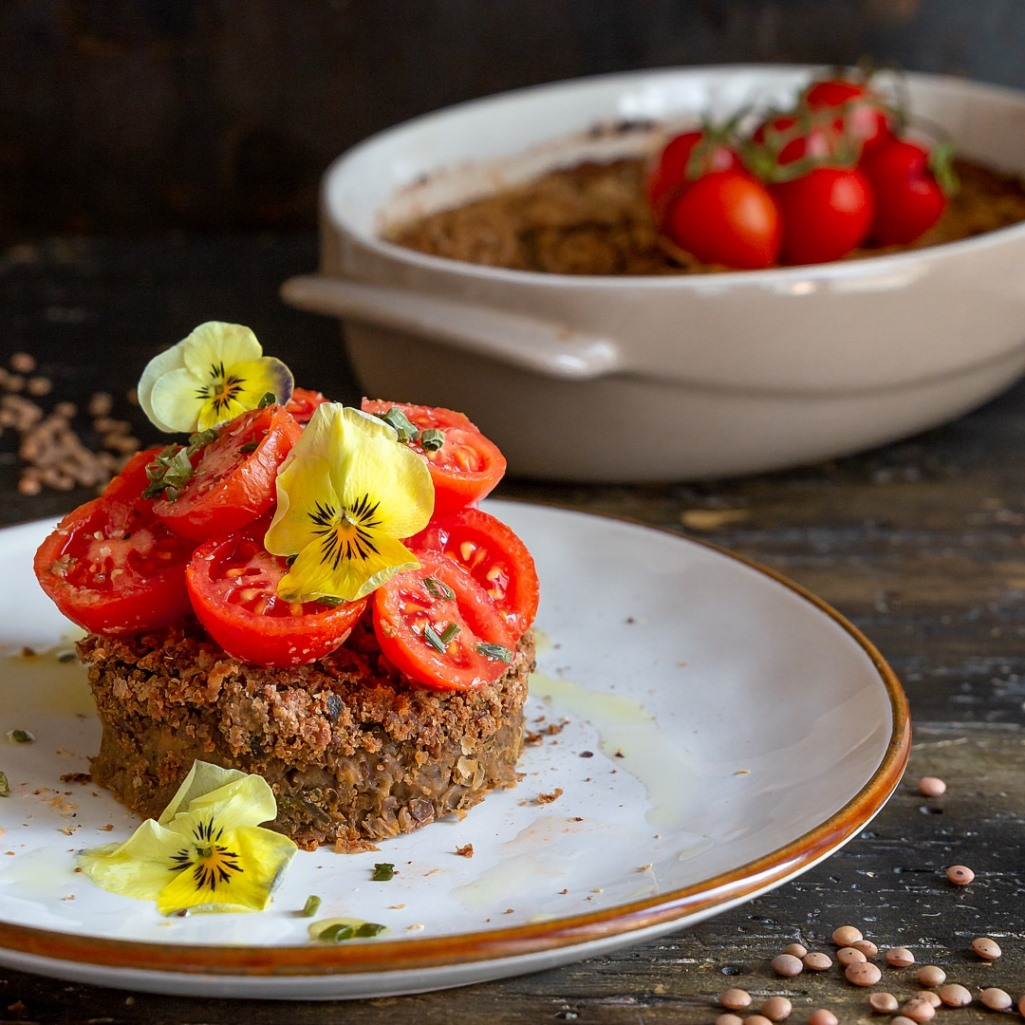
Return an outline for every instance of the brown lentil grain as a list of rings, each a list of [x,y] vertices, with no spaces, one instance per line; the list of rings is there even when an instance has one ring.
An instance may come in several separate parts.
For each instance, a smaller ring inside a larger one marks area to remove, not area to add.
[[[772,996],[763,1003],[760,1009],[761,1014],[773,1022],[780,1022],[785,1020],[791,1013],[793,1009],[791,1001],[787,998],[783,996]]]
[[[917,785],[918,791],[922,796],[931,797],[937,797],[943,795],[947,788],[946,784],[941,778],[925,776],[919,779]]]
[[[1009,1009],[1013,1003],[1011,996],[1005,991],[996,987],[989,987],[981,991],[980,996],[981,1003],[990,1010],[1001,1011]]]
[[[781,953],[790,954],[799,958],[804,958],[808,951],[804,945],[800,943],[795,942],[785,946]]]
[[[917,1025],[912,1019],[902,1015],[896,1015],[891,1020],[890,1025]]]
[[[977,937],[971,941],[971,948],[976,955],[985,960],[992,961],[1001,957],[1002,951],[998,943],[989,937]]]
[[[879,1013],[893,1013],[898,1009],[899,1003],[897,999],[893,994],[886,992],[874,992],[868,996],[868,1003],[872,1011]]]
[[[950,866],[946,871],[946,877],[948,881],[955,885],[965,886],[969,884],[975,879],[975,873],[968,866],[959,865]]]
[[[739,988],[730,988],[719,995],[719,1002],[721,1006],[729,1010],[740,1010],[745,1009],[752,1003],[752,998],[748,992]]]
[[[861,986],[874,986],[880,981],[881,971],[873,962],[864,961],[847,965],[844,973],[847,980],[854,985]]]
[[[817,1008],[810,1013],[808,1019],[808,1025],[838,1025],[838,1019],[835,1013],[826,1008]]]
[[[743,1025],[743,1019],[740,1015],[733,1013],[722,1013],[715,1020],[715,1025]]]
[[[963,1007],[969,1005],[973,999],[971,993],[967,988],[962,985],[954,983],[945,984],[939,989],[938,994],[943,1004],[953,1007]]]
[[[774,972],[782,977],[793,977],[800,974],[804,966],[802,960],[790,954],[780,954],[771,960],[771,966]]]
[[[1024,994],[1018,998],[1017,1009],[1022,1016],[1025,1017],[1025,994]]]
[[[886,951],[885,959],[888,964],[894,967],[907,967],[915,962],[915,958],[912,952],[908,948],[902,947],[893,947]]]
[[[863,953],[867,959],[874,958],[878,953],[878,946],[873,942],[866,939],[862,939],[851,944],[851,947]]]
[[[930,1003],[935,1008],[941,1007],[942,1001],[938,993],[932,990],[921,990],[911,995],[915,998],[923,999]]]
[[[844,925],[834,930],[831,937],[834,943],[839,947],[851,946],[855,942],[864,939],[862,932],[854,926]]]
[[[899,1011],[902,1015],[921,1025],[932,1020],[936,1014],[936,1008],[930,1001],[916,995],[904,1003]]]
[[[801,959],[806,968],[815,971],[824,971],[832,967],[833,961],[831,957],[823,952],[813,951],[808,953]]]
[[[770,1019],[760,1014],[753,1014],[744,1019],[746,1025],[772,1025]]]
[[[19,351],[12,354],[9,360],[9,365],[11,369],[17,373],[24,374],[30,374],[37,368],[37,362],[35,357],[28,353]]]
[[[856,948],[851,946],[845,946],[838,949],[836,953],[836,959],[841,965],[846,966],[851,964],[862,963],[868,960],[865,954]]]
[[[946,974],[940,966],[932,965],[925,965],[918,969],[916,973],[916,977],[918,981],[923,987],[934,988],[945,982],[946,978]]]

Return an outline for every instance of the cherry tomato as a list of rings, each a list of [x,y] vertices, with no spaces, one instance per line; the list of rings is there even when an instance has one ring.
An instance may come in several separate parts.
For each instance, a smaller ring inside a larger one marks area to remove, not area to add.
[[[372,594],[374,632],[384,657],[402,673],[422,685],[443,690],[468,690],[497,681],[507,669],[516,643],[493,601],[465,567],[441,552],[418,552],[420,567],[394,576]]]
[[[794,179],[776,184],[772,188],[783,217],[782,260],[790,264],[809,264],[826,262],[841,258],[865,241],[873,216],[873,196],[867,180],[857,168],[822,166]]]
[[[739,168],[741,164],[739,155],[725,140],[721,134],[709,129],[688,131],[675,136],[666,143],[648,169],[646,184],[648,203],[655,222],[661,226],[670,201],[702,175],[712,172]]]
[[[874,192],[875,214],[870,231],[871,239],[881,245],[910,244],[920,237],[939,220],[947,206],[947,195],[932,167],[932,155],[927,148],[909,140],[894,139],[873,152],[864,163],[864,171]]]
[[[322,393],[305,388],[295,387],[285,406],[286,411],[296,419],[302,425],[308,424],[317,406],[329,401]]]
[[[408,542],[413,551],[430,550],[442,551],[466,567],[495,603],[513,635],[518,640],[535,619],[539,601],[539,582],[534,562],[526,546],[510,527],[481,509],[468,508],[444,518],[436,519],[423,531]]]
[[[740,269],[758,269],[771,266],[777,262],[782,234],[782,226],[776,202],[766,187],[747,172],[732,170],[707,174],[698,180],[671,204],[666,217],[665,232],[673,242],[705,263]]]
[[[811,111],[835,111],[837,128],[859,145],[862,156],[867,156],[871,151],[892,137],[892,118],[883,97],[870,87],[869,83],[842,77],[832,77],[814,82],[807,87],[803,94],[803,102]]]
[[[177,534],[197,542],[236,531],[270,510],[276,498],[275,481],[278,468],[302,432],[302,426],[281,406],[272,405],[244,413],[219,429],[217,438],[204,446],[192,459],[191,477],[173,494],[169,490],[154,501],[154,511]]]
[[[506,461],[498,447],[479,431],[464,414],[443,408],[377,400],[363,399],[361,409],[378,417],[397,409],[419,431],[434,430],[443,432],[443,444],[437,448],[426,445],[424,437],[409,440],[408,444],[426,460],[435,488],[434,515],[443,515],[481,500],[494,489],[505,473]]]
[[[756,162],[750,169],[760,177],[772,179],[776,170],[804,161],[811,165],[842,158],[842,139],[832,123],[814,119],[806,113],[781,114],[763,121],[752,133],[751,138],[754,148],[748,156]]]
[[[319,602],[291,603],[278,598],[276,591],[279,581],[288,571],[287,559],[267,553],[261,541],[268,522],[263,520],[246,530],[208,541],[194,551],[186,572],[188,591],[196,616],[212,638],[232,656],[253,665],[284,668],[303,665],[323,657],[343,644],[368,603],[366,598],[333,606]]]
[[[113,635],[134,633],[168,624],[182,617],[190,610],[184,572],[194,545],[170,531],[152,512],[152,503],[140,497],[146,482],[144,464],[131,465],[109,485],[104,494],[69,513],[39,547],[34,558],[34,570],[42,588],[67,618],[91,632]]]

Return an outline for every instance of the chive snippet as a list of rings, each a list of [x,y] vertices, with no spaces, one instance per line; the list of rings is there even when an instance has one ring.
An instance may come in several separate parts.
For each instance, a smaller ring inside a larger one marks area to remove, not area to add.
[[[455,600],[455,592],[449,587],[441,581],[434,577],[430,576],[423,578],[424,587],[433,598],[438,599]]]
[[[493,661],[500,661],[508,664],[512,662],[513,656],[510,649],[502,645],[486,642],[482,642],[476,646],[478,653],[487,658]]]
[[[29,744],[35,742],[35,737],[30,731],[22,729],[16,728],[8,731],[6,735],[9,742],[16,744]]]
[[[316,895],[310,895],[307,898],[301,912],[302,916],[310,918],[315,916],[321,905],[321,898]]]
[[[395,876],[395,868],[393,863],[376,863],[371,877],[372,881],[390,881]]]
[[[11,791],[9,781],[7,775],[2,771],[0,771],[0,797],[10,797]]]

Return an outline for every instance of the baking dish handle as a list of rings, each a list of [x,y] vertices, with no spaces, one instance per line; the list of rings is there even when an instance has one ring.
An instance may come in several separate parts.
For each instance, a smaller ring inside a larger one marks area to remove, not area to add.
[[[622,369],[619,348],[607,338],[585,334],[559,324],[505,311],[484,308],[390,286],[361,283],[324,275],[301,275],[289,279],[281,286],[282,299],[300,309],[405,331],[438,340],[455,347],[553,377],[582,380],[598,378]]]

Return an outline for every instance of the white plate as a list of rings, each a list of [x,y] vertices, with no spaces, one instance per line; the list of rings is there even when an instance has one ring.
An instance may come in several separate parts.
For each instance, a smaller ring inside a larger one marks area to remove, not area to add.
[[[906,702],[896,678],[867,640],[824,603],[774,575],[727,553],[657,530],[554,508],[492,501],[488,507],[516,529],[535,554],[542,582],[539,667],[528,709],[531,728],[562,727],[526,749],[519,786],[490,796],[461,820],[444,821],[360,855],[300,851],[265,913],[161,919],[152,904],[110,895],[73,871],[75,850],[126,837],[137,823],[101,788],[63,778],[87,772],[100,735],[82,668],[54,656],[72,634],[34,582],[29,557],[49,525],[32,523],[0,531],[0,642],[7,651],[0,688],[0,762],[13,790],[0,806],[0,964],[77,981],[174,994],[293,999],[384,996],[462,985],[561,965],[683,928],[790,880],[839,848],[866,824],[891,795],[907,762],[910,731]],[[377,939],[329,945],[312,942],[300,910],[310,893],[323,898],[318,919],[344,915],[388,925]],[[390,882],[370,881],[374,864],[385,860],[399,869]],[[34,744],[11,745],[2,737],[17,727],[34,733]],[[46,654],[21,655],[26,644]],[[471,843],[472,858],[455,853]]]

